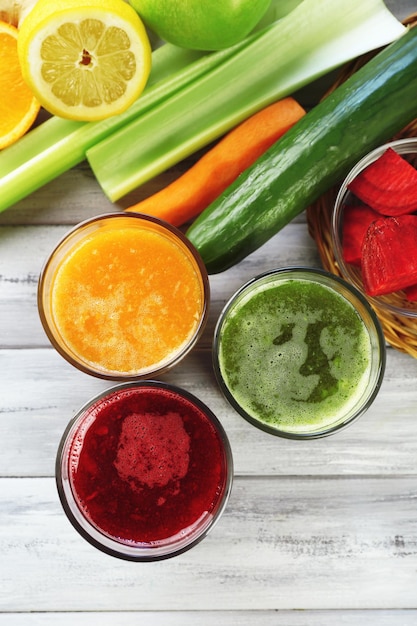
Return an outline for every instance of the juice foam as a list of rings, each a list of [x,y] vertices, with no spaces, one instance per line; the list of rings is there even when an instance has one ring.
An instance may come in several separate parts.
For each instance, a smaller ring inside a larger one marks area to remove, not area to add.
[[[160,232],[115,224],[114,228],[103,228],[85,237],[66,255],[57,268],[51,287],[51,309],[60,340],[82,362],[100,371],[133,374],[162,366],[173,358],[186,346],[198,328],[204,309],[204,292],[201,278],[189,255],[174,241]]]
[[[222,325],[219,352],[220,371],[226,386],[235,400],[249,416],[282,431],[307,433],[331,426],[354,410],[368,384],[372,349],[369,334],[362,320],[350,302],[327,286],[300,279],[291,279],[281,282],[264,284],[250,293],[231,309]]]
[[[186,399],[169,390],[144,386],[139,389],[119,391],[92,406],[79,428],[73,435],[69,449],[68,468],[72,492],[83,515],[101,532],[121,543],[142,545],[174,540],[179,535],[185,535],[205,521],[211,520],[225,492],[227,480],[226,458],[219,433],[204,412]]]

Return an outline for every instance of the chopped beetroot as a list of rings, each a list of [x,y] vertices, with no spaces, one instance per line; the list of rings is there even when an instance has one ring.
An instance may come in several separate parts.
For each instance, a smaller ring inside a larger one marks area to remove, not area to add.
[[[380,217],[379,213],[364,204],[346,205],[343,211],[343,225],[342,229],[343,241],[342,245],[343,251],[343,257],[346,262],[361,267],[362,243],[369,226],[374,220]]]
[[[415,284],[410,286],[405,289],[406,299],[411,302],[416,302],[417,300],[417,284]]]
[[[379,218],[370,225],[364,240],[362,251],[362,270],[364,287],[367,294],[373,296],[381,295],[405,289],[417,283],[417,215],[403,215],[403,216]]]
[[[383,215],[394,216],[411,213],[417,210],[417,170],[392,148],[388,148],[379,158],[367,167],[353,180],[348,184],[348,188],[363,202]]]

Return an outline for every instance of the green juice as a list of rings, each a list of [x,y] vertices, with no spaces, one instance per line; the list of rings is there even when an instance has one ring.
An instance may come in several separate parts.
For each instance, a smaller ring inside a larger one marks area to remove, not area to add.
[[[218,372],[227,397],[244,416],[270,430],[297,435],[310,435],[332,429],[356,413],[368,391],[373,369],[373,343],[368,327],[350,300],[324,282],[313,280],[307,272],[305,278],[284,278],[280,275],[253,285],[241,293],[227,310],[217,331],[217,346]]]

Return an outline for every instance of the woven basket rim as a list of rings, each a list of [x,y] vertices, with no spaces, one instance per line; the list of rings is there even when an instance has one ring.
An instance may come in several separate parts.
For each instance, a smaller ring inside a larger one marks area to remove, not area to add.
[[[331,230],[331,222],[334,204],[339,185],[330,189],[307,208],[306,213],[308,227],[310,235],[315,241],[323,268],[336,275],[343,277],[334,255]],[[417,359],[417,319],[410,317],[397,315],[381,306],[372,299],[371,303],[377,315],[382,327],[386,341],[394,348]],[[374,52],[359,57],[344,66],[339,73],[335,81],[323,97],[323,99],[354,73],[376,53]],[[417,118],[390,139],[392,140],[410,137],[417,137]],[[417,11],[403,20],[403,24],[410,27],[417,27]]]

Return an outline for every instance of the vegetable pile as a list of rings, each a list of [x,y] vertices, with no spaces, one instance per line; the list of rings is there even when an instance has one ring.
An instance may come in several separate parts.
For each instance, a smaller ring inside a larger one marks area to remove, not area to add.
[[[348,188],[360,202],[344,207],[342,232],[343,238],[342,248],[345,261],[361,267],[365,292],[373,297],[404,289],[408,300],[417,300],[417,213],[417,171],[405,158],[389,147],[381,156],[363,170],[348,184]]]
[[[417,28],[411,28],[408,32],[378,54],[305,115],[250,167],[214,202],[196,219],[187,232],[188,237],[199,251],[210,273],[222,272],[258,248],[330,188],[340,183],[357,161],[370,151],[387,141],[415,118],[417,113]]]
[[[387,9],[382,0],[352,0],[348,4],[327,0],[287,0],[274,0],[258,26],[234,45],[211,52],[164,43],[152,52],[150,75],[140,97],[122,113],[92,122],[53,116],[0,153],[0,212],[86,158],[102,189],[113,202],[185,158],[217,141],[194,166],[169,186],[126,209],[154,215],[178,227],[194,220],[186,234],[199,252],[210,274],[224,271],[258,248],[329,188],[340,181],[362,156],[394,135],[417,116],[417,28],[406,29]],[[345,260],[361,266],[368,293],[373,295],[404,287],[409,298],[417,299],[417,257],[404,251],[417,250],[417,172],[411,165],[399,162],[397,154],[389,151],[375,167],[353,182],[352,190],[365,206],[346,209]],[[307,114],[292,95],[301,87],[362,54],[383,47],[375,57]],[[36,23],[37,11],[51,5],[52,0],[40,0],[18,28]],[[106,0],[107,6],[121,12],[120,0]],[[68,7],[77,0],[59,0]],[[83,7],[90,10],[89,0],[82,0]],[[401,244],[395,234],[401,231]]]
[[[115,201],[185,158],[216,140],[249,116],[275,101],[292,94],[298,89],[360,54],[385,44],[404,34],[404,27],[396,21],[380,0],[351,0],[348,4],[331,0],[304,0],[287,15],[244,40],[226,60],[170,97],[87,150],[87,159],[99,183],[110,200]]]
[[[214,200],[247,168],[305,114],[305,111],[293,97],[287,97],[262,109],[233,129],[181,176],[155,194],[128,208],[127,211],[139,212],[154,216],[164,220],[175,226],[180,226],[193,219]]]
[[[16,143],[0,153],[0,211],[4,210],[64,172],[87,158],[104,191],[113,202],[158,174],[216,140],[253,114],[357,56],[385,45],[404,35],[405,29],[380,0],[353,0],[347,4],[328,0],[293,0],[296,7],[283,17],[278,14],[282,0],[274,0],[273,4],[277,11],[269,11],[262,21],[262,26],[240,42],[226,49],[210,53],[180,48],[167,43],[153,51],[151,73],[143,93],[125,112],[97,122],[84,122],[53,117],[32,130]]]

